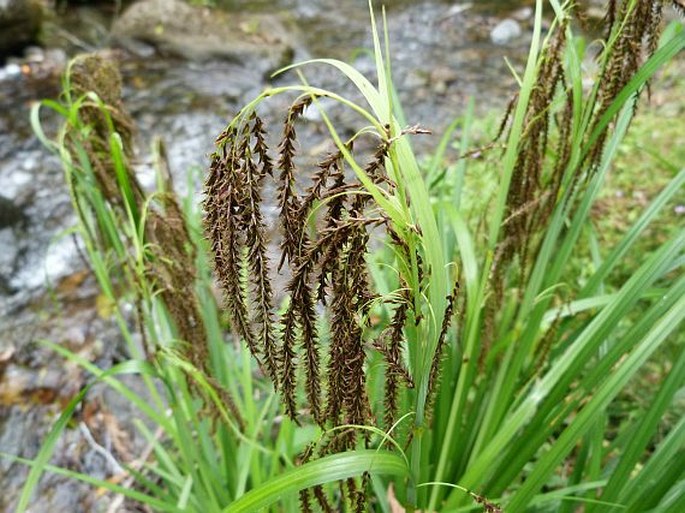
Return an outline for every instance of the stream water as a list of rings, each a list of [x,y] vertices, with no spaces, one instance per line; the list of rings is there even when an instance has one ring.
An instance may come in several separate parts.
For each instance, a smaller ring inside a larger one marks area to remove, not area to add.
[[[48,48],[36,50],[23,61],[9,64],[0,70],[0,451],[32,458],[59,409],[87,382],[87,376],[73,365],[65,363],[39,344],[40,339],[62,344],[105,368],[123,357],[121,344],[111,323],[97,315],[97,291],[70,231],[74,218],[58,159],[45,150],[30,130],[29,112],[32,101],[58,95],[58,73],[67,57],[80,50],[107,47],[113,8],[106,4],[100,7],[68,7],[51,21]],[[436,135],[416,142],[422,152],[437,144],[443,128],[463,111],[469,97],[475,97],[480,113],[505,104],[516,86],[503,57],[507,56],[515,67],[522,64],[530,37],[531,12],[524,1],[482,1],[474,2],[394,0],[386,3],[395,82],[409,122],[433,129]],[[149,163],[146,146],[154,135],[166,141],[171,165],[180,190],[195,189],[199,184],[187,178],[190,169],[205,168],[213,140],[240,105],[260,92],[266,85],[263,73],[249,63],[216,59],[199,61],[156,55],[145,46],[137,55],[125,55],[120,63],[125,81],[125,101],[138,126],[140,146],[139,166],[144,176]],[[334,57],[353,62],[364,74],[373,72],[372,58],[358,49],[371,47],[366,0],[249,0],[223,0],[219,6],[229,10],[286,15],[295,28],[291,37],[296,60],[312,57]],[[33,511],[106,512],[111,499],[96,496],[84,485],[52,475],[42,480]],[[71,429],[59,443],[53,463],[83,470],[95,476],[107,476],[112,470],[79,429]],[[114,417],[125,432],[133,415],[129,405],[104,388],[90,394],[91,415],[80,412],[97,440]],[[26,468],[0,456],[0,511],[12,511],[27,473]],[[353,96],[352,88],[330,69],[318,67],[307,75],[312,82]],[[515,18],[522,32],[501,46],[491,43],[491,30],[505,18]],[[275,101],[265,116],[275,122],[282,117],[283,102]],[[332,113],[343,127],[357,122],[339,109]],[[133,437],[126,442],[133,452],[141,442]],[[275,79],[276,85],[295,80],[292,76]],[[48,128],[55,129],[54,120],[46,118]]]

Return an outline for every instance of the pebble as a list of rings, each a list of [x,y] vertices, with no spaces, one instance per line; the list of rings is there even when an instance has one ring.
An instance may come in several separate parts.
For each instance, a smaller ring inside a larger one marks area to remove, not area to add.
[[[490,31],[490,38],[493,43],[497,45],[504,45],[521,36],[522,32],[520,24],[514,19],[506,18],[499,23]]]
[[[521,7],[523,8],[518,9],[512,13],[512,18],[520,22],[527,21],[533,17],[534,11],[532,7],[528,6]]]
[[[16,198],[20,195],[20,193],[27,185],[31,185],[33,177],[31,173],[23,170],[17,170],[10,176],[5,191],[9,197]],[[35,169],[25,167],[27,163],[23,163],[22,166],[26,169]]]
[[[0,69],[0,81],[12,78],[21,75],[21,66],[16,63],[10,63]]]
[[[445,18],[455,16],[460,14],[465,11],[469,9],[474,5],[470,1],[469,3],[457,4],[449,8],[446,14]]]

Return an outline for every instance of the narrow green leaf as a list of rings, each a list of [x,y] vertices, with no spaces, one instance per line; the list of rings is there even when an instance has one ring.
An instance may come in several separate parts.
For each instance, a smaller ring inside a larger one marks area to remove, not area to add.
[[[629,505],[629,511],[638,512],[650,509],[645,505],[651,489],[661,481],[668,481],[672,483],[682,479],[685,472],[682,463],[685,459],[685,416],[671,430],[644,465],[637,479],[631,480],[631,486],[627,488],[622,500]],[[678,472],[673,472],[674,467]]]
[[[621,260],[623,256],[627,253],[650,223],[655,220],[656,216],[674,195],[682,189],[685,184],[685,169],[682,169],[664,189],[659,194],[650,204],[640,217],[631,227],[619,244],[607,256],[602,264],[590,278],[579,294],[580,297],[586,297],[594,293],[598,288],[600,284]]]
[[[539,459],[533,470],[526,478],[522,486],[514,495],[507,508],[508,512],[514,513],[525,510],[526,506],[535,494],[543,485],[558,464],[573,448],[579,438],[590,429],[594,422],[597,414],[603,411],[650,356],[679,325],[685,318],[685,297],[682,297],[654,327],[638,346],[625,360],[596,392],[588,403],[577,415],[548,452]]]
[[[25,483],[17,505],[16,513],[24,513],[43,472],[48,468],[48,464],[58,440],[77,407],[82,401],[91,388],[99,381],[109,381],[116,375],[138,373],[146,367],[146,362],[128,361],[117,365],[101,373],[96,381],[83,388],[76,396],[71,399],[49,432],[38,454],[31,464],[31,469]]]
[[[505,419],[504,424],[469,466],[460,482],[465,486],[471,488],[488,479],[490,475],[497,467],[493,464],[505,450],[522,427],[526,425],[534,416],[541,401],[554,389],[558,382],[577,375],[590,357],[596,353],[600,345],[640,298],[644,290],[663,274],[673,260],[682,250],[685,240],[685,231],[655,252],[628,281],[616,296],[594,319],[580,334],[573,344],[552,364],[547,373],[533,383],[517,404],[513,405]]]
[[[372,475],[392,475],[405,478],[408,474],[408,469],[403,459],[394,453],[370,450],[361,450],[327,456],[290,470],[270,480],[260,487],[252,490],[241,497],[232,504],[223,510],[223,513],[254,513],[280,500],[283,496],[293,494],[304,489],[361,475],[366,472]]]
[[[364,97],[378,119],[384,124],[389,124],[391,120],[386,103],[382,101],[382,96],[372,83],[357,70],[350,65],[341,61],[333,59],[312,59],[287,66],[278,71],[277,74],[293,69],[307,65],[316,63],[329,65],[335,67],[345,75],[357,88]]]
[[[601,496],[602,500],[615,501],[619,499],[621,490],[629,486],[630,475],[639,459],[645,452],[647,445],[654,434],[664,413],[670,404],[676,392],[685,382],[685,349],[681,349],[680,357],[674,364],[672,369],[655,395],[647,412],[639,418],[637,429],[633,433],[627,444],[623,449],[618,463],[614,469],[608,482]]]
[[[42,464],[35,460],[30,460],[13,455],[0,452],[0,456],[31,467],[31,473],[35,468],[40,468],[40,473],[48,472],[78,480],[109,491],[123,495],[129,498],[152,507],[161,512],[181,513],[186,510],[180,509],[173,504],[169,504],[155,497],[150,496],[133,489],[129,488],[113,483],[108,480],[95,478],[86,474],[47,464]],[[24,510],[18,507],[17,512]]]

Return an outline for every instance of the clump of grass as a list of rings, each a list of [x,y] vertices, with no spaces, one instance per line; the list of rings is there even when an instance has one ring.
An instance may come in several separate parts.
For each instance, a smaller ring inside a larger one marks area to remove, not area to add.
[[[374,402],[364,388],[376,369],[362,360],[375,358],[362,344],[370,300],[368,273],[359,274],[366,262],[347,253],[347,247],[365,248],[368,236],[364,223],[380,225],[388,236],[390,277],[373,269],[370,273],[398,286],[375,300],[388,319],[371,345],[384,360],[384,425],[390,427],[399,412],[415,411],[416,421],[406,435],[412,479],[397,490],[408,507],[449,508],[460,506],[469,493],[441,502],[442,491],[436,486],[429,495],[415,485],[423,480],[459,482],[467,490],[478,485],[483,497],[499,496],[525,474],[524,467],[540,451],[543,438],[588,428],[579,422],[566,429],[561,424],[573,407],[581,408],[580,398],[570,385],[577,380],[614,398],[619,389],[599,380],[590,347],[598,347],[602,331],[586,330],[555,312],[555,293],[544,293],[558,288],[591,206],[635,110],[636,99],[659,65],[675,54],[682,40],[672,40],[657,52],[662,4],[614,2],[608,6],[608,39],[598,57],[601,72],[589,94],[583,87],[581,48],[575,46],[567,9],[552,1],[557,17],[546,40],[540,38],[540,5],[531,55],[517,100],[511,105],[512,121],[508,127],[497,196],[488,218],[488,238],[478,241],[479,254],[472,251],[473,240],[454,205],[438,204],[443,213],[423,202],[418,209],[413,203],[426,189],[424,182],[410,192],[402,186],[416,165],[404,138],[412,129],[402,130],[384,105],[392,106],[392,92],[376,40],[378,88],[373,89],[351,69],[333,61],[321,61],[339,67],[363,92],[372,114],[329,92],[307,86],[270,90],[246,107],[230,124],[232,156],[237,154],[234,184],[247,182],[238,174],[250,145],[239,138],[260,102],[275,94],[304,90],[288,111],[279,152],[279,200],[283,235],[281,265],[290,264],[289,304],[281,321],[281,356],[272,366],[281,368],[275,381],[291,417],[296,410],[297,364],[302,365],[309,410],[321,427],[376,422],[368,406]],[[294,167],[295,120],[321,97],[331,97],[357,110],[371,123],[383,158],[385,173],[379,177],[355,161],[351,147],[356,137],[343,142],[324,115],[339,151],[323,161],[304,197],[298,196],[297,173]],[[533,500],[533,490],[570,449],[563,435],[553,451],[519,493],[505,499],[514,511]],[[322,346],[304,316],[324,307],[330,328],[327,376],[320,373]],[[457,252],[468,280],[466,298],[448,294],[447,274],[435,272]],[[458,305],[464,311],[455,344],[446,344],[453,308]],[[338,162],[348,165],[360,182],[351,185],[330,170]],[[593,278],[596,284],[619,259],[612,256]],[[623,297],[614,307],[628,311],[638,296]],[[349,450],[355,446],[335,439],[326,450]],[[456,239],[444,246],[438,233],[452,228]],[[317,201],[329,205],[322,218],[309,210]],[[635,340],[625,340],[612,353],[617,359]],[[576,297],[591,297],[597,289],[586,287]],[[495,466],[513,461],[519,473]],[[496,458],[509,442],[511,458]],[[414,386],[414,392],[398,394],[400,385]],[[329,390],[325,407],[320,404],[323,386]],[[309,288],[318,282],[318,306]],[[210,201],[223,193],[218,189],[208,189]],[[364,216],[364,207],[380,213],[376,218]],[[307,493],[301,495],[305,511],[310,507]],[[336,184],[328,199],[326,195],[329,180]],[[568,342],[586,336],[585,346]],[[635,369],[616,373],[624,380]],[[354,390],[353,399],[346,399],[343,390]],[[331,286],[326,288],[326,273],[331,269]],[[347,413],[344,417],[331,416],[330,411]],[[436,390],[435,415],[431,398]],[[246,310],[253,301],[244,296]],[[456,439],[469,441],[457,448]],[[431,186],[441,189],[439,177]],[[427,335],[428,345],[418,342]]]
[[[114,62],[99,54],[87,54],[72,60],[66,78],[69,95],[84,102],[80,105],[78,125],[68,128],[64,134],[65,146],[72,160],[85,159],[90,167],[71,174],[75,203],[80,208],[97,209],[96,204],[88,201],[79,189],[93,186],[87,181],[94,178],[101,193],[102,207],[108,209],[116,227],[130,222],[137,232],[114,233],[101,213],[94,211],[93,242],[97,245],[94,249],[103,255],[115,254],[123,274],[118,285],[127,290],[138,291],[137,310],[142,312],[147,294],[158,296],[175,328],[178,339],[183,341],[182,352],[197,368],[206,371],[208,361],[207,336],[195,287],[196,249],[189,234],[189,228],[175,192],[162,144],[158,149],[159,166],[167,171],[160,176],[160,190],[149,196],[145,193],[134,172],[130,161],[133,156],[133,123],[123,107],[121,100],[122,82]],[[148,349],[149,357],[158,349],[153,343]],[[130,253],[137,249],[141,252],[135,257]],[[141,333],[146,339],[146,328],[142,326]],[[87,127],[87,136],[80,130]]]
[[[166,512],[170,510],[163,500],[185,495],[188,502],[189,487],[172,476],[188,475],[196,485],[195,507],[211,510],[228,501],[233,490],[217,493],[222,477],[207,479],[219,461],[239,463],[236,444],[246,443],[246,430],[257,436],[251,419],[246,419],[243,393],[251,394],[252,387],[236,387],[235,380],[239,367],[227,357],[210,277],[203,255],[205,251],[197,226],[175,193],[161,142],[157,145],[158,189],[148,194],[138,181],[131,162],[135,157],[132,134],[134,127],[121,102],[121,80],[115,64],[102,54],[88,54],[71,61],[65,76],[63,103],[48,101],[42,103],[62,116],[65,122],[55,141],[46,138],[38,121],[38,105],[33,112],[34,129],[45,144],[60,155],[78,220],[77,230],[103,293],[114,306],[115,318],[133,359],[105,372],[55,345],[54,350],[78,363],[96,378],[69,404],[49,435],[33,466],[17,509],[23,512],[62,431],[94,383],[102,380],[128,398],[160,430],[154,435],[144,423],[138,426],[159,462],[145,474],[166,484],[167,499],[145,495],[160,489],[140,473],[142,467],[128,469],[131,476],[118,476],[128,487],[98,480],[103,487]],[[133,372],[138,374],[146,386],[143,395],[134,392],[116,377]],[[161,444],[171,442],[175,449],[171,458]],[[264,411],[253,414],[268,418],[269,400]],[[88,480],[88,476],[68,473],[76,478]],[[135,305],[132,313],[128,313],[127,304]],[[167,411],[170,404],[175,409],[172,416]]]
[[[393,198],[399,188],[385,167],[392,164],[393,134],[384,127],[375,133],[377,149],[366,164],[356,168],[368,183],[349,179],[353,145],[360,134],[340,144],[339,149],[323,157],[307,186],[301,184],[303,174],[296,168],[297,120],[321,96],[312,90],[297,97],[288,109],[275,159],[269,156],[264,125],[254,107],[246,107],[218,137],[205,190],[205,230],[213,249],[215,268],[225,294],[225,303],[231,322],[282,396],[286,413],[297,423],[306,411],[321,428],[374,424],[367,383],[367,353],[377,349],[385,362],[385,425],[390,428],[395,420],[400,383],[414,385],[404,362],[405,328],[409,316],[416,325],[421,323],[416,292],[408,286],[383,299],[372,293],[368,265],[370,230],[381,228],[394,234],[390,243],[411,272],[413,262],[414,275],[403,278],[405,284],[412,278],[419,290],[427,286],[427,274],[421,268],[421,255],[398,232],[389,215],[374,200],[367,187],[371,185],[379,196]],[[291,276],[285,288],[289,298],[276,324],[271,281],[274,273],[266,253],[262,209],[264,181],[276,176],[282,235],[278,271],[286,264]],[[437,379],[437,363],[449,324],[454,301],[452,296],[446,305],[433,361],[426,384],[429,397]],[[318,451],[320,455],[355,449],[358,439],[356,429],[339,431]],[[372,307],[385,303],[394,310],[392,323],[376,338],[368,323]],[[364,509],[364,492],[352,480],[340,490],[360,511]],[[328,344],[322,348],[319,315],[323,311],[330,327]],[[304,378],[305,405],[298,406],[298,374]],[[366,432],[362,441],[367,447],[370,439]],[[303,496],[303,507],[307,511],[308,497]],[[319,501],[324,504],[320,490],[315,491]]]
[[[488,211],[488,237],[477,245],[486,249],[480,262],[473,257],[471,236],[456,210],[452,215],[462,262],[481,275],[467,290],[463,357],[460,350],[452,354],[463,362],[443,404],[449,420],[439,428],[444,434],[435,481],[457,482],[466,487],[477,486],[488,497],[509,493],[507,510],[520,511],[533,499],[533,490],[551,477],[554,466],[570,455],[571,445],[562,448],[577,425],[566,416],[591,412],[572,391],[574,380],[588,393],[599,388],[597,368],[608,369],[595,358],[602,342],[601,337],[588,344],[592,326],[564,318],[562,305],[572,300],[594,298],[610,270],[619,264],[626,247],[636,239],[628,237],[596,267],[591,281],[579,290],[568,285],[564,271],[573,267],[573,250],[578,244],[591,206],[612,163],[619,142],[633,115],[637,99],[657,67],[675,54],[683,43],[680,36],[655,47],[660,31],[661,2],[611,2],[608,17],[614,16],[607,40],[597,56],[600,72],[590,90],[583,89],[582,46],[576,45],[565,12],[553,1],[558,20],[537,54],[535,42],[515,105],[503,157],[500,184],[493,207]],[[605,347],[612,346],[616,356],[625,354],[629,337],[619,329]],[[583,449],[594,453],[595,477],[602,457],[600,434]],[[587,468],[578,460],[570,482],[579,483]],[[443,493],[437,486],[430,495],[429,510],[439,505]],[[670,198],[681,185],[680,176],[662,193]],[[620,303],[627,321],[630,301],[623,295]],[[453,494],[444,507],[454,507],[464,501]],[[539,458],[532,473],[523,468],[534,458]],[[567,410],[554,402],[563,399],[575,405]],[[655,210],[650,210],[639,223],[652,221]],[[455,447],[455,440],[472,440],[468,445]],[[612,378],[622,374],[617,359]],[[506,490],[525,477],[520,489]],[[603,389],[614,398],[619,389]],[[545,439],[553,448],[544,452]],[[511,443],[501,458],[496,455]],[[459,419],[476,419],[474,425]],[[636,225],[630,237],[639,231]],[[610,501],[617,496],[604,495]],[[570,510],[570,501],[562,509]],[[625,283],[622,292],[630,290]]]
[[[204,220],[185,216],[165,186],[152,197],[142,195],[124,157],[111,108],[89,93],[58,109],[69,122],[59,145],[90,256],[104,290],[114,290],[103,254],[121,263],[123,280],[134,292],[150,353],[130,363],[149,381],[155,408],[128,391],[108,373],[83,365],[131,398],[162,429],[165,443],[151,437],[156,461],[135,475],[141,492],[98,483],[164,511],[254,512],[283,500],[285,511],[369,511],[390,496],[409,511],[454,511],[464,509],[515,512],[547,508],[570,513],[580,501],[586,510],[675,511],[683,502],[680,455],[685,425],[681,420],[660,440],[654,433],[685,378],[685,350],[677,345],[672,366],[642,416],[616,418],[609,408],[658,348],[673,337],[685,316],[685,279],[671,277],[681,268],[685,237],[681,232],[658,245],[610,295],[603,286],[664,205],[684,186],[685,171],[679,172],[611,250],[596,259],[585,283],[568,282],[587,221],[644,89],[658,69],[685,47],[685,32],[676,29],[659,38],[662,3],[631,0],[608,3],[608,34],[597,57],[600,71],[591,87],[583,86],[584,47],[573,37],[569,7],[552,0],[556,21],[542,38],[542,2],[538,0],[530,55],[508,123],[501,125],[505,141],[494,198],[484,213],[462,208],[462,193],[471,183],[468,160],[461,160],[453,176],[435,163],[424,176],[408,140],[422,129],[400,125],[388,60],[388,36],[383,46],[372,14],[376,85],[345,63],[323,59],[314,63],[336,67],[362,93],[364,105],[307,84],[270,89],[245,106],[218,137],[205,185]],[[206,235],[232,329],[281,397],[282,418],[269,389],[254,379],[247,351],[238,353],[241,365],[222,338],[199,231]],[[335,147],[308,173],[297,167],[298,129],[306,108],[319,108]],[[269,131],[260,115],[260,104],[279,94],[294,94],[275,148],[268,147]],[[366,126],[344,141],[320,104],[325,97],[354,110]],[[262,206],[274,180],[281,232],[278,256],[271,261]],[[58,435],[75,406],[68,407],[36,461],[21,507],[25,505]],[[107,200],[107,183],[91,170],[114,168],[119,199]],[[288,274],[284,304],[279,307],[273,278],[278,271]],[[372,138],[375,153],[361,162],[360,138]],[[85,125],[79,116],[88,98],[98,107]],[[468,155],[469,114],[463,119],[462,151]],[[153,383],[165,383],[171,416]],[[371,237],[383,237],[387,248],[372,251]],[[194,262],[198,284],[181,273]],[[119,312],[123,333],[132,336]]]

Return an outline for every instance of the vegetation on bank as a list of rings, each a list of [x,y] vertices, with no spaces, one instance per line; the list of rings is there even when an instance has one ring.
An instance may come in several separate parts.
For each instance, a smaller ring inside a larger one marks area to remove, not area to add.
[[[245,512],[266,508],[275,511],[575,511],[677,511],[685,507],[682,467],[685,419],[674,406],[685,381],[685,344],[680,327],[685,316],[684,233],[676,222],[655,226],[683,195],[685,171],[676,151],[673,163],[660,152],[651,164],[635,151],[652,130],[640,122],[639,98],[655,74],[685,48],[685,30],[675,23],[662,33],[662,8],[675,2],[629,0],[609,3],[605,41],[590,48],[571,31],[573,9],[551,0],[556,20],[542,33],[542,1],[538,1],[530,57],[493,149],[478,149],[471,110],[458,119],[459,140],[449,132],[428,164],[419,166],[410,139],[423,131],[403,118],[392,83],[388,35],[372,22],[376,68],[375,83],[342,61],[324,60],[297,66],[302,83],[268,90],[242,109],[218,137],[201,206],[176,197],[161,145],[157,146],[158,186],[152,194],[142,190],[132,169],[131,122],[122,106],[115,70],[98,56],[87,56],[70,63],[61,102],[42,102],[65,118],[62,130],[53,141],[41,131],[38,107],[32,115],[38,136],[61,157],[88,258],[130,349],[131,359],[105,371],[57,345],[52,348],[126,396],[142,413],[137,426],[150,442],[150,457],[126,466],[127,481],[97,479],[47,464],[57,439],[88,392],[87,387],[65,408],[32,467],[18,510],[24,512],[43,471],[71,475],[150,506],[154,511]],[[305,108],[319,109],[325,97],[357,112],[361,129],[348,139],[320,109],[334,145],[314,171],[297,168],[298,124]],[[655,169],[662,170],[650,184],[651,201],[623,218],[621,229],[614,229],[617,199],[606,190],[623,190]],[[365,102],[361,105],[305,81],[309,65],[333,66],[357,87]],[[294,97],[282,127],[266,127],[259,106],[278,94]],[[264,205],[277,205],[281,228],[277,254],[269,251]],[[145,395],[136,394],[119,376],[138,374],[148,387]],[[453,143],[463,157],[448,166],[442,152]],[[597,73],[589,77],[582,64],[596,51]],[[288,278],[285,291],[276,291],[276,268]],[[278,189],[275,198],[265,201],[268,180]],[[270,148],[270,134],[278,134],[281,143]],[[215,277],[224,299],[216,302]]]

